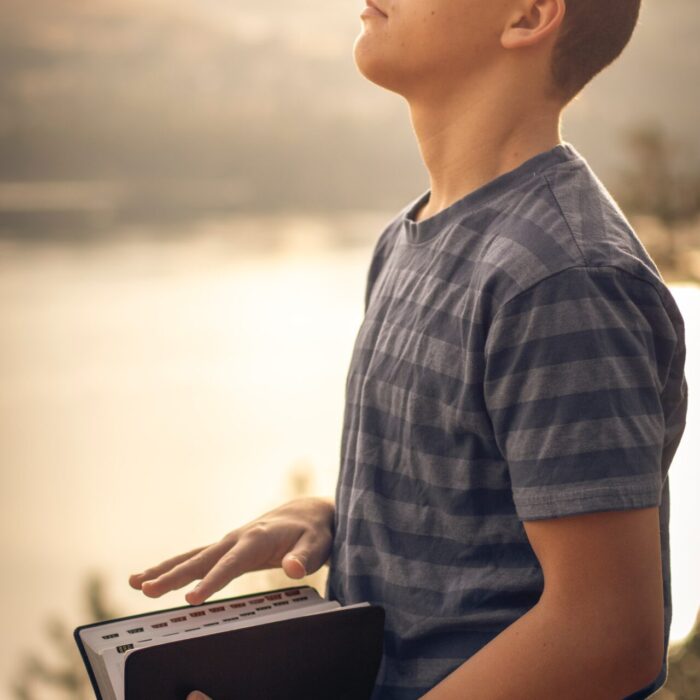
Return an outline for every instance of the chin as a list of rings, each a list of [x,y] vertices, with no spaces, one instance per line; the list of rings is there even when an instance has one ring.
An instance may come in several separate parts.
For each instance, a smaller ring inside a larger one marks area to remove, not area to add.
[[[382,51],[383,45],[382,39],[370,30],[368,31],[363,30],[356,38],[353,45],[353,59],[359,73],[368,80],[388,90],[401,94],[401,82],[397,67],[391,60],[386,51]]]

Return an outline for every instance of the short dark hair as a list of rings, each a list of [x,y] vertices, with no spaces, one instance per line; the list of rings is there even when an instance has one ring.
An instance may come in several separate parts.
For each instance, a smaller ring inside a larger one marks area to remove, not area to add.
[[[552,63],[553,86],[557,94],[567,102],[574,98],[589,81],[618,57],[629,42],[639,17],[641,0],[566,0],[566,12],[553,50]]]

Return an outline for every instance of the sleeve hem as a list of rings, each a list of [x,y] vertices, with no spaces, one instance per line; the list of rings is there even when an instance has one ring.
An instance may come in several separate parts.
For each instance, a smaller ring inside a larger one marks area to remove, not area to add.
[[[610,483],[584,486],[580,483],[560,486],[513,488],[513,494],[517,515],[522,520],[529,520],[579,514],[609,510],[620,510],[660,506],[661,502],[661,485],[657,473],[641,479],[637,478],[632,484],[628,479],[610,479]]]

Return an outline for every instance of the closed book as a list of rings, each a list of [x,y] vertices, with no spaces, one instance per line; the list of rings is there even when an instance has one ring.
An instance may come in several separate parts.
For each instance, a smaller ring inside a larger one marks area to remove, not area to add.
[[[327,601],[311,586],[297,586],[208,601],[198,605],[177,607],[82,625],[74,629],[74,636],[98,700],[185,700],[191,690],[200,690],[216,700],[369,700],[381,662],[385,613],[381,606],[365,602],[343,606],[337,601]]]

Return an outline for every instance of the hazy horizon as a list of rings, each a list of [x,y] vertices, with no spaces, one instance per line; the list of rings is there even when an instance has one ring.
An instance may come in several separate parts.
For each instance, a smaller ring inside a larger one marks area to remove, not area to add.
[[[0,40],[0,227],[5,234],[22,224],[24,213],[38,207],[65,216],[68,209],[110,212],[121,207],[142,216],[178,217],[206,211],[257,211],[377,209],[395,211],[427,187],[427,178],[412,131],[405,100],[371,83],[359,74],[352,59],[352,44],[361,28],[360,1],[331,5],[302,0],[286,3],[270,0],[235,5],[221,0],[190,1],[173,5],[162,0],[96,0],[87,4],[66,0],[4,0]],[[693,91],[700,65],[695,36],[700,32],[700,16],[696,0],[646,0],[635,36],[619,60],[591,83],[564,115],[563,136],[580,150],[608,186],[613,189],[627,158],[621,139],[626,130],[647,123],[657,124],[682,146],[682,156],[699,163],[698,100]],[[73,192],[64,196],[60,183],[73,183]],[[17,182],[26,184],[23,196],[17,196]]]

